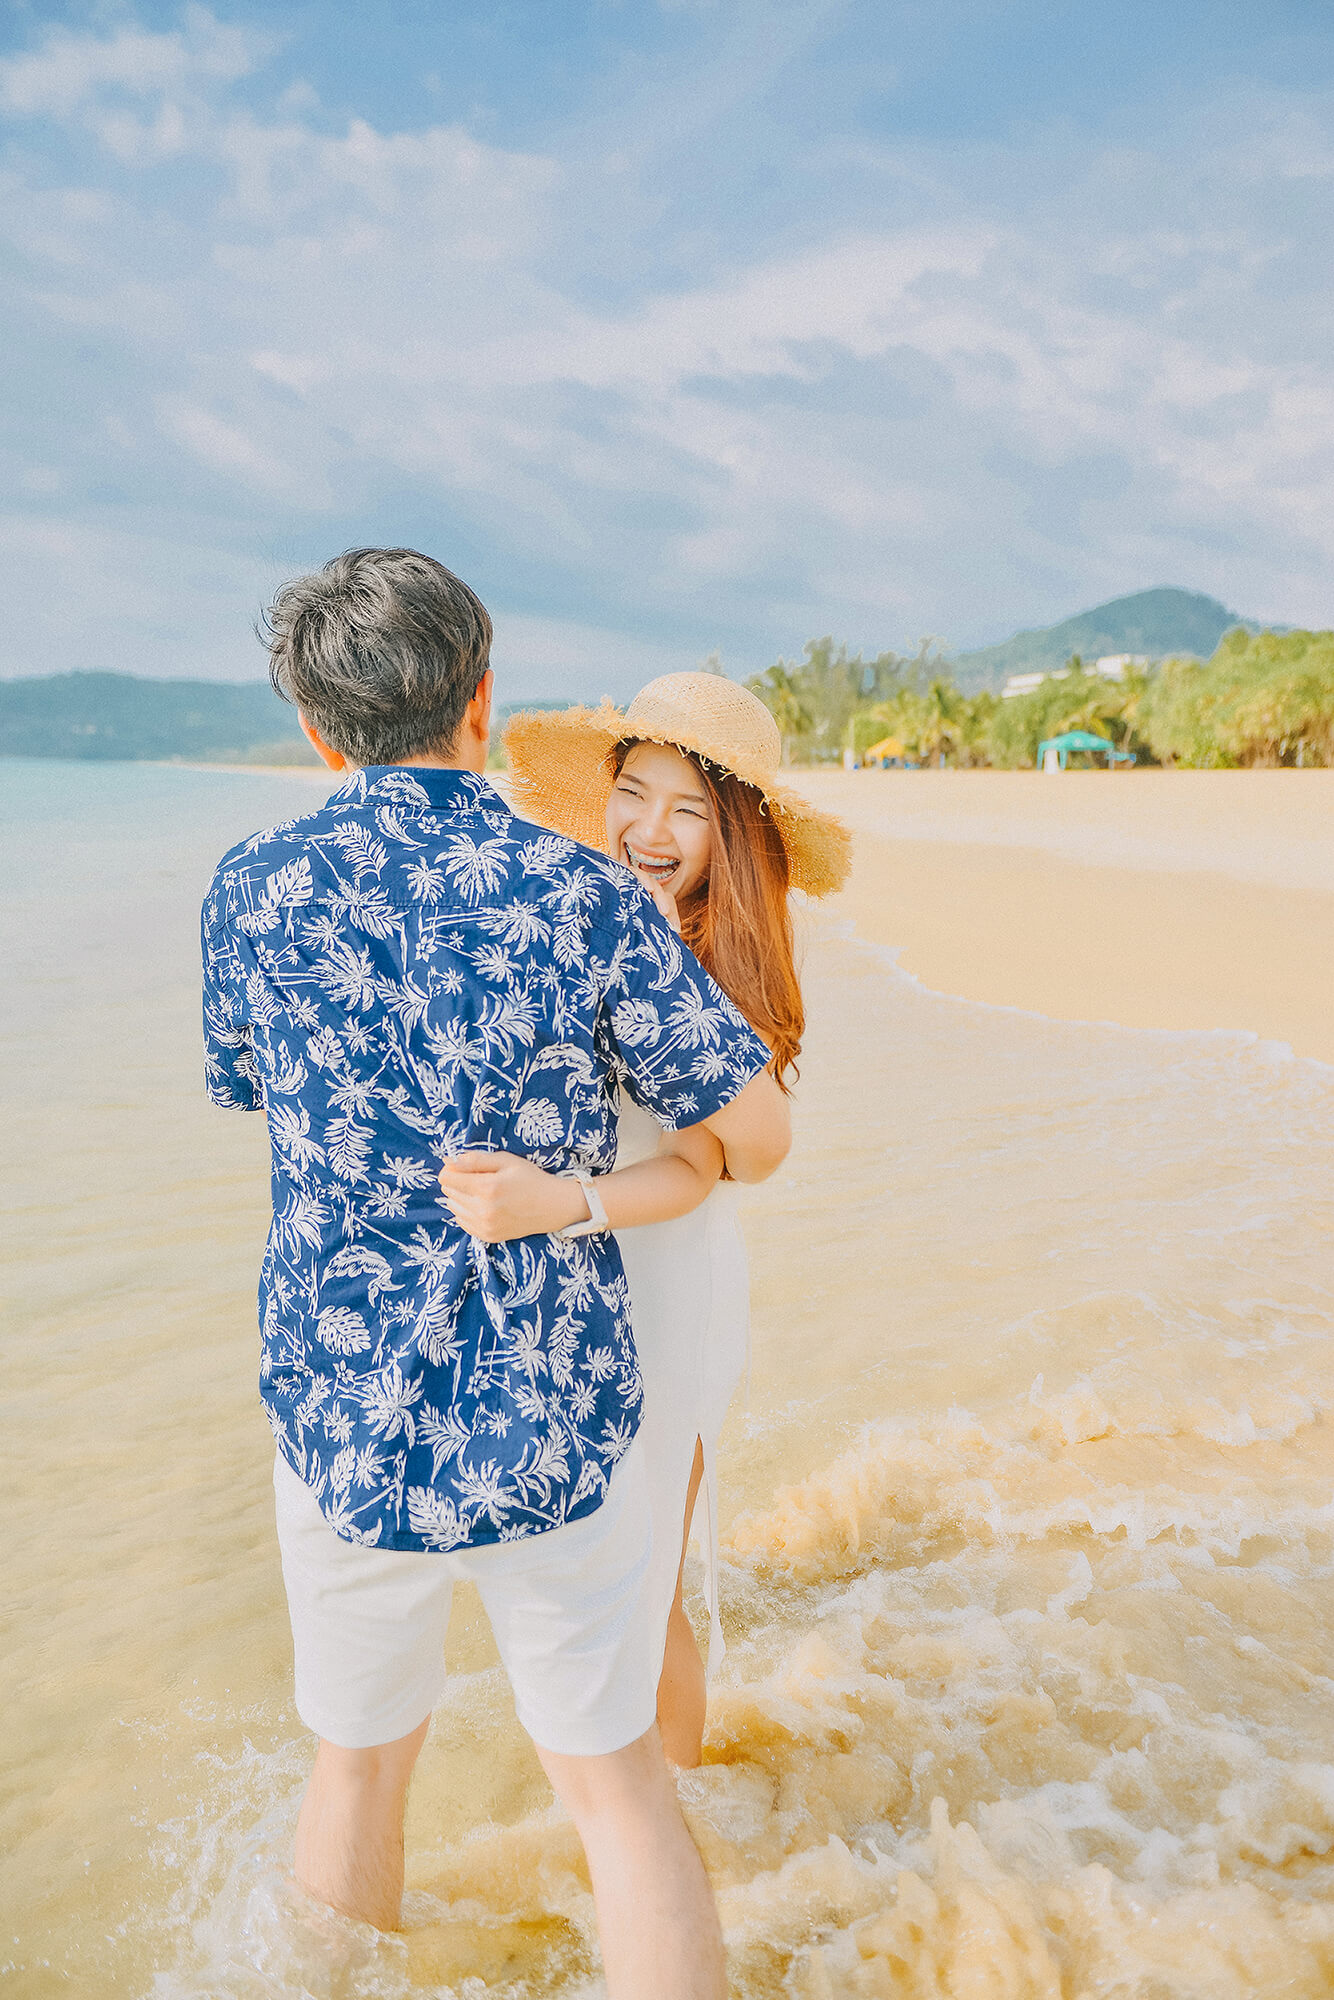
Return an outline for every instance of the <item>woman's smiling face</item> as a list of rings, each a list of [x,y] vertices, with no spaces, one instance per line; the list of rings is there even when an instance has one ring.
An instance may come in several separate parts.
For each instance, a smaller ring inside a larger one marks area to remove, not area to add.
[[[643,742],[630,747],[612,789],[605,814],[610,855],[634,869],[647,888],[663,888],[677,901],[708,878],[712,833],[707,796],[697,769],[681,752],[669,746]]]

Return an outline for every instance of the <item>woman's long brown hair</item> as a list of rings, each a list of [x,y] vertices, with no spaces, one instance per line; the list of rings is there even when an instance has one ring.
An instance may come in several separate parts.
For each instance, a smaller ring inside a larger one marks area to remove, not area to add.
[[[681,751],[701,779],[708,800],[712,834],[710,866],[705,881],[678,902],[684,941],[773,1052],[770,1068],[782,1088],[787,1089],[789,1072],[794,1079],[804,1028],[804,1008],[796,970],[789,901],[790,875],[786,846],[759,790],[693,752]],[[614,775],[618,775],[633,742],[618,743],[610,760]]]

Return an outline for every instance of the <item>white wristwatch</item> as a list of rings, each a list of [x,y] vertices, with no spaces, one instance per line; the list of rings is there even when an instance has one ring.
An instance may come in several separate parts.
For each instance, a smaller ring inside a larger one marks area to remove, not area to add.
[[[588,1218],[566,1226],[555,1233],[564,1238],[572,1238],[610,1231],[611,1226],[593,1176],[577,1170],[569,1176],[582,1187],[589,1212]]]

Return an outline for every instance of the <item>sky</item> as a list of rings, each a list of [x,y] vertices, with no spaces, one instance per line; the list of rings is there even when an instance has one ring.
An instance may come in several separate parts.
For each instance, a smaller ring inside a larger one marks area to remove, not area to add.
[[[0,337],[3,341],[0,676],[82,669],[241,679],[265,672],[254,624],[277,583],[353,544],[419,545],[467,577],[493,611],[499,697],[617,695],[713,653],[741,677],[825,634],[864,650],[980,646],[1135,590],[1169,583],[1212,594],[1245,617],[1334,626],[1334,11],[1325,0],[928,0],[301,0],[301,4],[36,4],[0,3]]]

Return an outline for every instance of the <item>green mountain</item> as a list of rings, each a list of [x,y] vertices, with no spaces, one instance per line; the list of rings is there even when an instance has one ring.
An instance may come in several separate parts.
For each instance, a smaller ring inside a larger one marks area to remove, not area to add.
[[[167,760],[299,763],[316,761],[298,726],[294,710],[264,682],[239,683],[150,679],[104,672],[73,672],[65,674],[0,682],[0,755],[94,760]]]
[[[953,656],[957,681],[968,690],[1000,686],[1008,675],[1049,670],[1062,666],[1074,652],[1087,662],[1104,655],[1120,653],[1142,654],[1154,659],[1175,653],[1210,657],[1226,631],[1240,625],[1255,633],[1261,627],[1237,616],[1212,597],[1165,586],[1116,599],[1046,628],[1021,632],[1003,643]]]
[[[295,712],[265,681],[242,683],[150,679],[105,672],[74,672],[53,676],[0,681],[0,755],[85,760],[236,762],[271,764],[315,763],[317,759],[298,727]],[[497,711],[497,728],[515,708],[562,707],[563,701],[540,700],[506,704]]]

